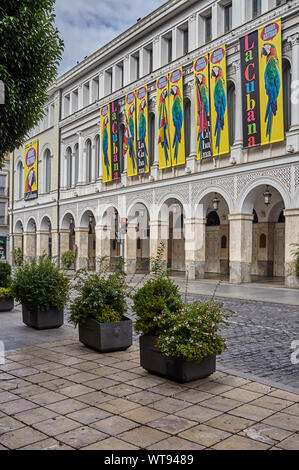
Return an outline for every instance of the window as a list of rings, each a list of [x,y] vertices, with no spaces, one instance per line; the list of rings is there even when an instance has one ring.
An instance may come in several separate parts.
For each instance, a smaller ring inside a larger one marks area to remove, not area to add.
[[[92,85],[92,102],[96,102],[99,98],[99,78],[97,77],[93,79],[91,83]]]
[[[64,117],[65,117],[69,116],[70,112],[70,95],[66,95],[64,98]]]
[[[184,100],[184,120],[185,140],[185,152],[186,158],[188,158],[190,153],[190,148],[191,128],[191,104],[189,99],[185,99],[187,100]]]
[[[227,238],[224,234],[221,239],[221,249],[226,249],[227,247]]]
[[[6,176],[4,175],[0,175],[0,196],[2,195],[6,195]]]
[[[253,11],[252,12],[252,18],[256,18],[256,17],[260,16],[261,12],[261,0],[253,0],[252,7]]]
[[[112,69],[105,71],[104,79],[104,83],[105,95],[108,95],[112,93]]]
[[[5,225],[6,223],[6,203],[4,202],[0,202],[0,225]]]
[[[72,92],[72,113],[75,113],[78,109],[78,90],[76,90]]]
[[[189,51],[189,39],[188,28],[183,31],[183,51],[184,55],[188,53]]]
[[[283,76],[283,94],[284,116],[284,126],[285,132],[289,130],[291,126],[291,69],[290,62],[287,60],[283,60],[282,68]]]
[[[79,168],[79,146],[80,145],[76,144],[74,149],[75,161],[75,186],[78,182]]]
[[[212,37],[212,17],[211,15],[205,18],[205,41],[206,43],[211,41]]]
[[[155,115],[154,113],[150,113],[149,116],[149,156],[150,164],[151,166],[154,162],[155,150],[155,132],[156,128],[155,123]]]
[[[85,107],[89,105],[89,98],[90,86],[88,81],[87,83],[83,85],[83,107]]]
[[[151,73],[153,70],[153,51],[152,47],[149,49],[147,49],[148,53],[148,73]]]
[[[172,37],[168,39],[167,44],[168,59],[168,63],[172,62]]]
[[[48,148],[45,152],[44,160],[45,170],[45,180],[44,178],[45,184],[45,192],[48,193],[51,191],[51,153],[49,149]]]
[[[139,79],[140,77],[140,65],[139,52],[131,56],[131,81],[135,81]]]
[[[66,161],[67,167],[67,188],[71,188],[72,184],[72,151],[70,147],[68,147],[67,152],[67,157],[66,155],[67,163]]]
[[[224,7],[225,31],[225,33],[231,30],[232,28],[232,3],[231,3]]]
[[[100,177],[99,176],[100,166],[100,139],[98,134],[95,138],[95,162],[96,174],[96,178]]]
[[[228,109],[229,131],[229,141],[231,147],[234,143],[235,137],[235,115],[236,111],[235,86],[233,82],[228,82],[228,87],[227,96],[228,104],[227,102]]]
[[[261,234],[260,239],[260,248],[262,248],[262,249],[267,247],[267,238],[265,234]]]
[[[19,200],[23,199],[24,191],[24,170],[23,163],[21,162],[19,162],[17,168],[17,199]]]
[[[88,139],[86,143],[86,183],[90,183],[92,180],[92,147],[90,139]]]

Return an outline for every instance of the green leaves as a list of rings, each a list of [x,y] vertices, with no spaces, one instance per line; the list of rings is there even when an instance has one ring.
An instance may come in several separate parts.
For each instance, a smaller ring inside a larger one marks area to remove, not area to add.
[[[11,265],[6,262],[0,262],[0,288],[5,288],[9,287],[10,282],[11,278],[10,279],[11,273]]]

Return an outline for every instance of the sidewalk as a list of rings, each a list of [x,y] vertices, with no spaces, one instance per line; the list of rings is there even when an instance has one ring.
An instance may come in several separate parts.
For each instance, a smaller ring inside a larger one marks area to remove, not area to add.
[[[218,371],[208,378],[182,385],[149,374],[139,366],[139,351],[136,345],[126,351],[103,354],[96,353],[80,344],[76,339],[58,341],[7,351],[5,365],[0,365],[0,449],[74,449],[123,450],[146,449],[152,450],[249,449],[256,450],[277,449],[299,449],[299,395],[291,393],[250,380]]]

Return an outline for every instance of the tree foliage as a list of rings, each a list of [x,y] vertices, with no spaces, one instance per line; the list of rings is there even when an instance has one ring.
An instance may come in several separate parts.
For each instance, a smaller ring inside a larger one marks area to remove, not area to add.
[[[0,7],[0,79],[5,83],[5,104],[0,106],[0,167],[5,153],[21,146],[30,130],[37,125],[43,115],[43,107],[47,100],[47,89],[51,84],[56,76],[58,66],[62,56],[63,44],[58,31],[54,24],[55,17],[54,12],[55,0],[1,0]]]

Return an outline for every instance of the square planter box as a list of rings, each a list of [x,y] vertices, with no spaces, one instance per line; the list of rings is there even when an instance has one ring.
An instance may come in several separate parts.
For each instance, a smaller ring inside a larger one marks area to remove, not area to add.
[[[10,311],[13,310],[14,306],[14,300],[0,300],[0,312]]]
[[[84,324],[79,324],[79,341],[85,345],[93,349],[103,353],[108,352],[125,350],[132,345],[132,321],[124,315],[120,322],[101,323],[89,317]]]
[[[47,329],[51,329],[58,328],[63,325],[64,321],[64,311],[62,310],[52,309],[47,311],[43,311],[31,312],[26,306],[22,305],[23,323],[30,327],[40,330]]]
[[[216,356],[210,356],[198,362],[188,362],[180,358],[174,358],[163,356],[159,348],[155,346],[157,339],[155,336],[140,336],[140,360],[141,366],[149,372],[157,375],[165,377],[176,382],[183,383],[207,377],[216,371]]]

